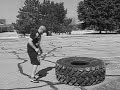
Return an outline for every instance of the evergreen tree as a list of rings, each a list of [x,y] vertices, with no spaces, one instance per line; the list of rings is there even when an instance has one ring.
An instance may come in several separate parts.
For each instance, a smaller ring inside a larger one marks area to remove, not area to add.
[[[17,17],[18,19],[14,25],[14,26],[18,33],[27,34],[25,33],[30,33],[31,28],[37,28],[41,25],[45,25],[47,28],[47,35],[49,35],[49,31],[52,32],[53,32],[53,31],[56,26],[59,27],[59,25],[60,25],[64,22],[64,18],[66,17],[67,12],[64,8],[64,4],[62,3],[54,3],[52,0],[52,2],[49,0],[45,0],[41,3],[40,4],[39,0],[26,0],[23,7],[19,9],[19,15]],[[62,29],[58,29],[58,31],[60,30]]]
[[[94,25],[97,31],[99,31],[101,34],[101,31],[113,31],[117,28],[119,27],[120,19],[120,1],[118,0],[85,0],[80,2],[79,2],[77,11],[78,13],[78,18],[80,21],[84,21],[85,25],[86,24],[85,26],[89,27],[90,25]]]
[[[42,11],[43,19],[43,23],[46,25],[47,29],[47,35],[49,35],[49,31],[52,32],[61,32],[61,28],[60,27],[63,22],[64,22],[64,18],[66,17],[67,12],[64,8],[64,4],[62,3],[54,3],[52,0],[52,2],[49,0],[44,0],[44,2],[42,4],[41,13]]]
[[[40,5],[39,0],[26,0],[24,4],[26,5],[24,6],[21,8],[20,8],[18,12],[19,12],[19,15],[17,17],[18,19],[14,25],[14,26],[18,33],[27,34],[25,33],[30,33],[31,28],[36,28],[40,25],[40,21],[39,21],[41,17],[38,10]]]

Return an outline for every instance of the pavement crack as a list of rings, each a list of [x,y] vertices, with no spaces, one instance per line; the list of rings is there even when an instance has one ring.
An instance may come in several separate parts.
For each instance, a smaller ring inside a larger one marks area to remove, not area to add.
[[[19,70],[18,70],[22,75],[30,77],[29,76],[28,74],[27,76],[27,74],[23,72],[23,69],[21,64],[22,64],[28,61],[29,60],[24,59],[26,58],[22,58],[17,54],[20,54],[16,52],[18,51],[12,51],[12,52],[19,60],[23,60],[23,62],[17,64]]]
[[[2,50],[8,50],[4,47],[1,47]]]

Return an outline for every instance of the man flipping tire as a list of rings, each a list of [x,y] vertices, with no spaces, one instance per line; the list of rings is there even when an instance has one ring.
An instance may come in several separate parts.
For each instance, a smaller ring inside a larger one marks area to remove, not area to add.
[[[30,79],[31,81],[31,82],[36,83],[40,82],[35,78],[36,71],[39,64],[40,66],[40,63],[37,57],[39,55],[37,54],[42,54],[43,53],[41,47],[40,48],[41,35],[45,32],[46,28],[45,26],[40,26],[38,30],[34,30],[36,29],[32,30],[32,31],[30,35],[30,36],[27,46],[27,50],[32,66],[32,70]]]

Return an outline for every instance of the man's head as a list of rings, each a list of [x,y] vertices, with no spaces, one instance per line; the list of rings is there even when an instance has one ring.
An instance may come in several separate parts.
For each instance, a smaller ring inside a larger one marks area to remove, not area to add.
[[[42,25],[42,26],[39,27],[38,31],[41,35],[42,34],[46,31],[46,27]]]

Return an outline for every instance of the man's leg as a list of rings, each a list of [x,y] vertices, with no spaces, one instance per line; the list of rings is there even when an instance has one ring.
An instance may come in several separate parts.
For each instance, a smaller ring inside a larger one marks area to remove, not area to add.
[[[31,77],[35,77],[36,72],[38,65],[34,65],[33,64],[32,69]]]
[[[40,82],[35,78],[35,76],[38,65],[33,65],[32,67],[31,78],[30,77],[31,82],[38,83]]]

